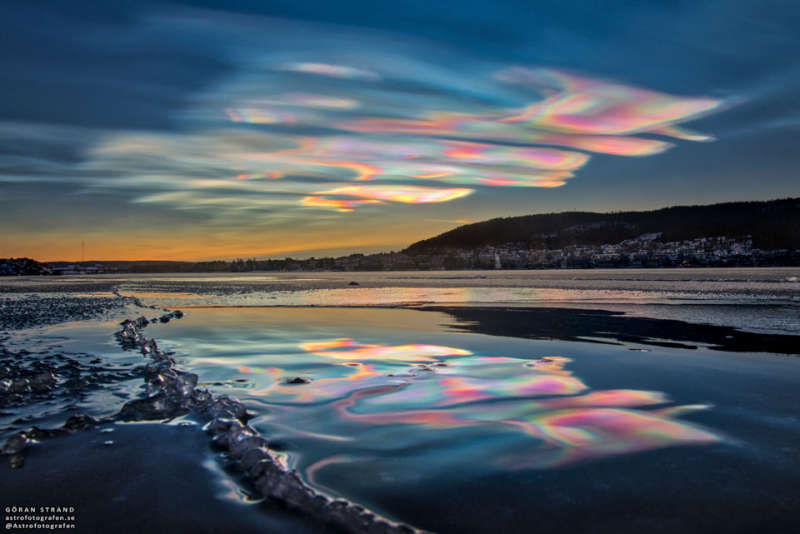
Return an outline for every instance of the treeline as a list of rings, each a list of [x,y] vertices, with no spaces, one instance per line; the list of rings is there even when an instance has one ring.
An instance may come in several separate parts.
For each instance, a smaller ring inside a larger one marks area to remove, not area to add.
[[[725,236],[736,238],[751,236],[754,249],[800,249],[800,198],[788,198],[762,202],[740,202],[709,205],[672,207],[651,211],[603,213],[583,212],[570,212],[502,218],[466,225],[411,245],[404,252],[410,254],[428,253],[435,250],[458,249],[469,249],[510,244],[529,249],[561,249],[573,246],[592,246],[619,242],[649,233],[661,233],[659,239],[664,242],[689,240],[706,236]]]
[[[52,274],[52,271],[44,265],[30,258],[0,258],[0,276],[20,276],[41,275]]]

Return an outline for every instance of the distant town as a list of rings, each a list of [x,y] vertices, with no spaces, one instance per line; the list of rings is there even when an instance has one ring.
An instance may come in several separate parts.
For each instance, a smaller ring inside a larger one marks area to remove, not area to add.
[[[571,246],[554,249],[533,249],[520,245],[485,246],[474,249],[447,249],[427,251],[423,253],[395,252],[371,254],[352,254],[348,256],[300,259],[237,259],[230,261],[190,262],[66,262],[40,263],[27,259],[0,259],[0,276],[31,275],[54,275],[120,273],[189,272],[313,271],[461,270],[508,269],[653,268],[682,267],[791,266],[800,265],[800,250],[782,249],[763,250],[754,247],[749,235],[739,239],[721,236],[703,237],[681,241],[660,241],[661,233],[649,233],[617,243],[588,246]]]
[[[463,225],[434,237],[415,242],[402,251],[318,258],[244,259],[192,262],[174,261],[93,261],[40,263],[27,258],[0,259],[0,276],[181,272],[450,270],[517,269],[715,267],[800,266],[800,197],[766,201],[733,202],[699,206],[677,206],[648,211],[599,213],[589,212],[568,212],[499,218]],[[85,247],[81,242],[81,257]]]
[[[233,272],[260,270],[273,271],[306,271],[321,270],[344,271],[431,270],[599,268],[625,268],[755,266],[777,266],[800,265],[800,250],[762,250],[753,248],[750,237],[740,240],[724,237],[704,237],[678,242],[660,242],[658,232],[616,243],[596,246],[574,246],[558,249],[530,249],[512,244],[500,246],[487,246],[475,249],[446,249],[422,253],[393,252],[366,255],[358,254],[335,258],[323,258],[268,260],[236,260],[230,264]]]

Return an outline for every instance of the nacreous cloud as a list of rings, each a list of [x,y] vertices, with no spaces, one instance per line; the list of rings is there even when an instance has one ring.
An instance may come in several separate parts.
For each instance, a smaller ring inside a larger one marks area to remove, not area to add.
[[[681,124],[722,109],[726,103],[718,99],[681,97],[549,68],[523,68],[497,64],[477,67],[469,58],[453,56],[449,62],[430,52],[430,45],[407,44],[376,35],[363,36],[315,25],[314,40],[298,39],[302,32],[289,21],[222,19],[213,23],[202,18],[180,20],[181,29],[221,34],[230,49],[235,74],[199,94],[174,117],[180,133],[111,134],[92,147],[81,171],[91,171],[92,185],[133,189],[134,200],[171,204],[179,208],[212,204],[220,210],[236,210],[237,203],[251,212],[317,208],[348,212],[367,206],[383,208],[393,204],[423,204],[455,201],[486,187],[561,187],[588,165],[594,153],[637,158],[661,153],[680,141],[704,141],[712,138],[685,130]],[[168,17],[152,24],[171,24]],[[270,32],[257,31],[269,22]]]
[[[306,197],[302,201],[303,205],[313,207],[333,207],[339,211],[346,212],[352,211],[354,207],[366,204],[380,204],[385,201],[408,204],[421,204],[446,202],[467,196],[472,193],[473,189],[459,188],[446,189],[416,186],[380,186],[352,185],[318,192]]]

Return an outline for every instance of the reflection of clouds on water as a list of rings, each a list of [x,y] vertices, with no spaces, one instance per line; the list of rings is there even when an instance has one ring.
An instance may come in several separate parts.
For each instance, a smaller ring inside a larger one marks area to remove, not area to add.
[[[299,386],[285,385],[277,376],[271,386],[256,393],[282,405],[321,405],[336,425],[345,425],[362,450],[402,447],[417,439],[422,443],[431,438],[429,432],[463,430],[473,432],[523,436],[532,440],[526,447],[482,443],[481,454],[495,465],[507,469],[556,467],[581,461],[678,445],[714,443],[722,439],[710,431],[676,418],[683,413],[708,407],[703,405],[662,407],[670,402],[664,393],[626,389],[593,391],[568,369],[569,357],[553,356],[536,359],[478,356],[459,348],[419,344],[397,345],[361,344],[349,338],[304,342],[301,347],[311,354],[336,360],[337,364],[320,372],[311,384]],[[405,437],[393,445],[374,435],[375,428],[402,428],[407,425],[411,427],[403,432]],[[459,441],[452,440],[453,454],[446,462],[459,461]],[[323,458],[315,463],[315,471],[328,465]],[[347,461],[339,456],[335,463]],[[465,456],[476,453],[464,451]]]
[[[336,340],[316,342],[307,342],[300,345],[303,350],[319,355],[341,359],[369,359],[411,361],[433,361],[435,357],[471,355],[468,350],[442,346],[415,344],[388,346],[372,344],[360,344],[349,338],[341,338]]]

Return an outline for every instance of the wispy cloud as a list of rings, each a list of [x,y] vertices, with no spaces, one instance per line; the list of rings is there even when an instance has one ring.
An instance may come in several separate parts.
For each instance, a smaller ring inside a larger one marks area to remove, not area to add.
[[[175,26],[190,32],[205,30],[225,36],[230,56],[237,66],[232,76],[195,95],[174,117],[181,127],[179,132],[112,133],[91,145],[79,167],[96,186],[141,190],[132,200],[184,208],[207,207],[225,211],[259,211],[325,209],[347,212],[366,207],[451,202],[490,187],[560,187],[589,165],[594,153],[636,158],[661,153],[680,141],[708,140],[712,137],[687,131],[681,124],[724,108],[726,101],[708,97],[687,98],[553,69],[484,64],[476,71],[464,57],[449,63],[425,59],[426,44],[403,44],[369,35],[367,47],[352,31],[334,28],[319,28],[314,41],[293,38],[297,26],[286,21],[261,20],[274,28],[255,39],[259,19],[232,17],[216,21],[183,15],[149,20],[157,28]]]

